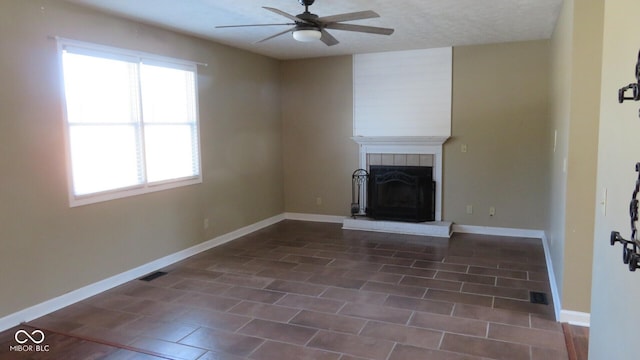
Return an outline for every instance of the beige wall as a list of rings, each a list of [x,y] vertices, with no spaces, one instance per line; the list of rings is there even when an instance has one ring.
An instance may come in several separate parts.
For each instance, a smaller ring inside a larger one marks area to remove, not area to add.
[[[637,307],[640,296],[640,274],[629,272],[621,257],[622,250],[619,244],[614,247],[609,246],[609,235],[612,230],[618,230],[626,239],[630,237],[628,206],[637,176],[633,166],[640,160],[640,121],[638,117],[639,102],[617,103],[617,89],[636,81],[634,75],[640,41],[640,32],[633,30],[631,24],[637,24],[637,18],[640,13],[640,3],[636,0],[606,0],[604,7],[604,33],[602,57],[602,81],[600,89],[600,112],[597,177],[598,201],[602,201],[601,190],[607,188],[607,201],[606,216],[599,208],[595,213],[593,279],[589,359],[637,359],[639,354],[637,344],[640,313]]]
[[[590,297],[585,295],[591,293],[591,273],[584,270],[584,264],[592,263],[593,255],[592,237],[594,225],[593,215],[596,210],[596,179],[598,139],[600,86],[601,80],[603,18],[604,0],[592,0],[588,1],[576,1],[574,5],[574,32],[572,52],[573,59],[572,76],[570,139],[568,152],[567,175],[565,242],[565,274],[562,299],[563,309],[585,312],[590,312]]]
[[[0,318],[9,314],[244,226],[283,212],[282,142],[279,85],[279,63],[274,60],[76,7],[60,1],[4,0],[0,2],[0,167]],[[55,40],[47,38],[53,35],[133,49],[208,63],[208,67],[199,67],[201,139],[204,182],[198,185],[75,208],[68,208],[59,75]],[[208,217],[211,221],[211,227],[205,232],[202,221]]]
[[[547,40],[515,43],[454,47],[453,72],[452,137],[444,144],[443,219],[466,225],[473,225],[531,229],[544,229],[547,200],[544,195],[548,189],[548,174],[546,159],[549,146],[548,135],[548,114],[549,44]],[[473,205],[473,215],[466,214],[466,205]],[[489,216],[490,206],[496,207],[496,216]],[[461,144],[466,144],[468,152],[461,153]]]
[[[351,174],[358,166],[358,146],[351,138],[353,130],[353,109],[352,56],[343,56],[304,60],[286,61],[282,63],[282,104],[285,195],[285,208],[287,212],[332,215],[349,215],[351,198]],[[320,206],[316,198],[322,198]]]
[[[590,313],[590,297],[585,295],[591,293],[591,272],[585,270],[584,265],[592,262],[593,251],[592,238],[596,200],[596,187],[595,183],[599,111],[603,8],[603,0],[594,0],[587,2],[565,1],[560,18],[552,39],[552,88],[551,107],[552,129],[558,131],[556,150],[550,157],[552,190],[548,235],[556,280],[560,292],[562,309]]]
[[[548,171],[545,163],[549,146],[547,114],[548,90],[548,64],[549,46],[547,41],[528,42],[454,48],[452,139],[445,145],[444,164],[444,219],[461,224],[536,229],[543,229],[545,225],[546,198]],[[358,147],[352,140],[352,62],[350,56],[284,62],[282,66],[282,100],[284,135],[285,207],[287,212],[336,215],[348,215],[351,194],[350,175],[358,167]],[[475,213],[470,216],[465,214],[467,204],[474,205]],[[468,144],[469,153],[459,153],[462,142]],[[496,216],[488,217],[489,206],[496,206]],[[323,205],[317,205],[316,197],[322,197]]]
[[[549,220],[546,232],[556,283],[561,297],[564,274],[565,224],[566,190],[566,174],[564,170],[564,160],[568,155],[571,84],[572,73],[571,68],[572,53],[573,1],[569,0],[563,2],[563,7],[551,40],[551,79],[550,102],[550,114],[551,126],[549,136],[552,142],[552,150],[549,154],[548,164],[550,175],[549,208]]]

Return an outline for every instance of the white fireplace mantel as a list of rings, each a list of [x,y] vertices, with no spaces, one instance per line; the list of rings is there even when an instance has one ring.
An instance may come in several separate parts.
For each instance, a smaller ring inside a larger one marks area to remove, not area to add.
[[[351,138],[359,145],[359,167],[363,169],[367,169],[367,154],[429,154],[433,155],[433,179],[436,183],[435,216],[435,221],[442,221],[442,162],[443,144],[448,140],[449,136],[378,136],[373,137],[363,136],[356,136]]]
[[[419,146],[442,146],[449,138],[449,136],[400,136],[402,137],[394,136],[356,136],[351,138],[360,145],[366,145],[371,146],[380,145],[387,146],[397,144],[402,144],[402,146],[414,145]]]

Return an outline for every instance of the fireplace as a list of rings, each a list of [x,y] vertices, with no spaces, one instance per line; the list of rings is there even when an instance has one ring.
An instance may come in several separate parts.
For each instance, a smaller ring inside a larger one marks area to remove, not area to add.
[[[410,166],[431,167],[432,171],[431,178],[435,191],[433,198],[435,205],[435,221],[422,221],[413,219],[409,221],[388,221],[384,219],[376,220],[371,217],[365,218],[344,218],[343,223],[343,229],[353,230],[376,231],[391,233],[450,238],[452,222],[442,220],[442,188],[443,178],[442,173],[443,145],[450,136],[446,136],[410,136],[406,137],[388,136],[356,136],[352,138],[359,146],[359,168],[369,170],[373,167],[380,165],[387,166]],[[359,207],[357,215],[368,215],[370,206],[367,200],[371,190],[366,190],[367,196],[361,196],[358,201]]]
[[[367,215],[372,218],[377,219],[416,222],[434,221],[436,217],[435,210],[435,183],[433,179],[433,168],[426,166],[403,166],[371,165],[369,172]]]

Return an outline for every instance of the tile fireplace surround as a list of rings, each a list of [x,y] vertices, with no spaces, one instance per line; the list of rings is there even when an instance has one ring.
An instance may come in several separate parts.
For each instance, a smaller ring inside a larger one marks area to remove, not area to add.
[[[387,221],[374,221],[370,219],[346,219],[343,224],[345,229],[364,230],[436,236],[449,238],[451,223],[442,221],[442,159],[443,145],[449,137],[445,136],[421,137],[363,137],[359,136],[351,138],[359,145],[359,168],[368,169],[368,165],[376,165],[379,160],[381,165],[402,165],[433,166],[433,179],[436,183],[435,208],[435,222],[423,223],[407,223]]]

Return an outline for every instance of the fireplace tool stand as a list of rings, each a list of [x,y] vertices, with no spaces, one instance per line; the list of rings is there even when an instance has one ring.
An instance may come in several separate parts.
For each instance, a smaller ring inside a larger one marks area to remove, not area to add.
[[[369,174],[365,169],[358,169],[353,172],[352,177],[352,192],[351,211],[351,215],[354,219],[358,216],[366,216],[366,203],[367,185]]]

